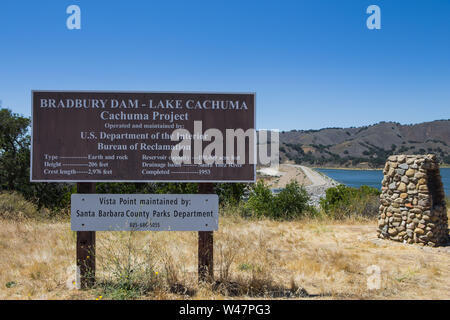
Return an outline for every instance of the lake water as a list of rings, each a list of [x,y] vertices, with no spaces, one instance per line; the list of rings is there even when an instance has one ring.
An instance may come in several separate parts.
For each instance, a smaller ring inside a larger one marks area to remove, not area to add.
[[[366,185],[380,189],[381,189],[381,182],[383,178],[382,170],[352,170],[330,169],[315,169],[321,172],[335,180],[341,183],[351,187],[359,187],[363,185]],[[442,179],[446,196],[450,196],[450,168],[441,168],[440,171]]]

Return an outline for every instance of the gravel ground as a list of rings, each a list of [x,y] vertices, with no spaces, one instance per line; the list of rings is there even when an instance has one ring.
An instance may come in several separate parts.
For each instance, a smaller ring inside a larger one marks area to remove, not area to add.
[[[308,204],[318,207],[320,199],[326,195],[326,190],[329,188],[334,187],[340,184],[340,183],[323,174],[320,173],[310,168],[303,166],[297,166],[302,169],[305,174],[312,183],[311,185],[304,187],[307,191],[311,198],[310,203]]]
[[[261,172],[264,173],[271,173],[273,176],[268,184],[271,189],[281,189],[292,180],[296,180],[299,184],[304,186],[308,193],[311,199],[309,204],[316,207],[319,207],[319,202],[322,197],[325,197],[327,188],[338,186],[340,183],[321,173],[315,170],[305,166],[289,164],[280,164],[280,170],[277,175],[267,170]]]

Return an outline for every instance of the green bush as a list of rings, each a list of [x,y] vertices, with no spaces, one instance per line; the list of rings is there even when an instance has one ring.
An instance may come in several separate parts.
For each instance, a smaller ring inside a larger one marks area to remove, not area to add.
[[[219,183],[215,185],[215,193],[219,196],[219,200],[220,204],[225,205],[225,204],[230,205],[238,205],[243,198],[248,188],[248,184],[242,183]]]
[[[339,186],[327,189],[326,196],[320,200],[320,206],[326,214],[336,219],[341,219],[353,217],[375,218],[378,214],[380,190],[367,186],[362,186],[359,188],[354,188],[343,185],[339,185]]]
[[[131,194],[150,193],[154,193],[155,188],[154,184],[146,183],[105,183],[96,183],[96,192],[100,194]]]
[[[309,196],[306,191],[303,187],[299,185],[297,181],[294,181],[286,185],[286,186],[279,194],[275,196],[276,214],[275,218],[293,218],[297,216],[302,214],[309,209],[308,200],[309,202]]]
[[[297,181],[293,181],[287,185],[280,193],[276,195],[272,194],[271,190],[265,185],[263,181],[260,181],[255,184],[245,205],[245,209],[250,212],[252,216],[261,217],[267,217],[275,219],[290,219],[302,216],[307,211],[311,208],[308,206],[309,197],[305,189],[299,185]]]
[[[56,212],[62,209],[70,208],[71,194],[76,192],[76,185],[67,183],[29,183],[24,184],[17,188],[16,191],[21,193],[27,200],[31,201],[37,205],[38,209],[46,208]]]
[[[265,185],[263,181],[260,180],[255,184],[251,190],[248,201],[245,205],[245,209],[247,209],[255,216],[270,216],[274,210],[275,205],[274,204],[274,197],[270,189]]]
[[[162,194],[197,194],[198,192],[198,184],[196,183],[158,183],[157,185],[156,183],[155,193]]]

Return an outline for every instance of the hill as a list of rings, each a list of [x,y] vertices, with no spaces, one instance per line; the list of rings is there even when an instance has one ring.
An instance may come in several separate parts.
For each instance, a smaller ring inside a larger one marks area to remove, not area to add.
[[[408,125],[392,122],[381,122],[370,126],[343,128],[328,128],[317,130],[294,130],[287,132],[280,132],[280,162],[294,162],[298,164],[321,166],[360,167],[382,167],[387,157],[392,154],[420,154],[435,153],[439,158],[441,163],[450,164],[450,119]]]

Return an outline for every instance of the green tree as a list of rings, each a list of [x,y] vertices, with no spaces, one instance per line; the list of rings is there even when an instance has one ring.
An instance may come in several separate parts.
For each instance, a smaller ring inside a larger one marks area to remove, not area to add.
[[[272,216],[275,209],[274,195],[272,193],[270,189],[266,186],[262,180],[259,180],[253,187],[251,191],[250,195],[245,207],[253,213],[253,215],[260,217],[263,216]]]
[[[43,206],[53,209],[65,207],[69,205],[70,201],[70,193],[75,190],[74,185],[58,183],[30,183],[30,148],[31,140],[29,132],[30,119],[11,112],[9,109],[0,109],[0,191],[19,191],[27,200],[31,200],[37,204],[40,209]]]
[[[237,204],[241,201],[245,194],[249,184],[241,183],[219,183],[215,185],[215,190],[219,197],[220,203]]]
[[[308,202],[310,198],[305,188],[299,185],[297,181],[294,180],[289,183],[286,186],[274,199],[276,209],[275,214],[276,214],[275,218],[280,218],[284,219],[289,218],[293,218],[302,214],[309,208]]]
[[[269,217],[275,219],[282,220],[291,219],[302,216],[311,207],[307,204],[310,199],[305,189],[299,185],[297,181],[292,181],[285,186],[278,194],[273,194],[269,188],[265,185],[263,181],[259,181],[253,186],[248,200],[245,206],[255,217]]]
[[[0,109],[0,190],[18,190],[22,191],[24,186],[28,183],[29,178],[30,144],[30,138],[28,131],[30,119],[13,113],[7,109]]]

